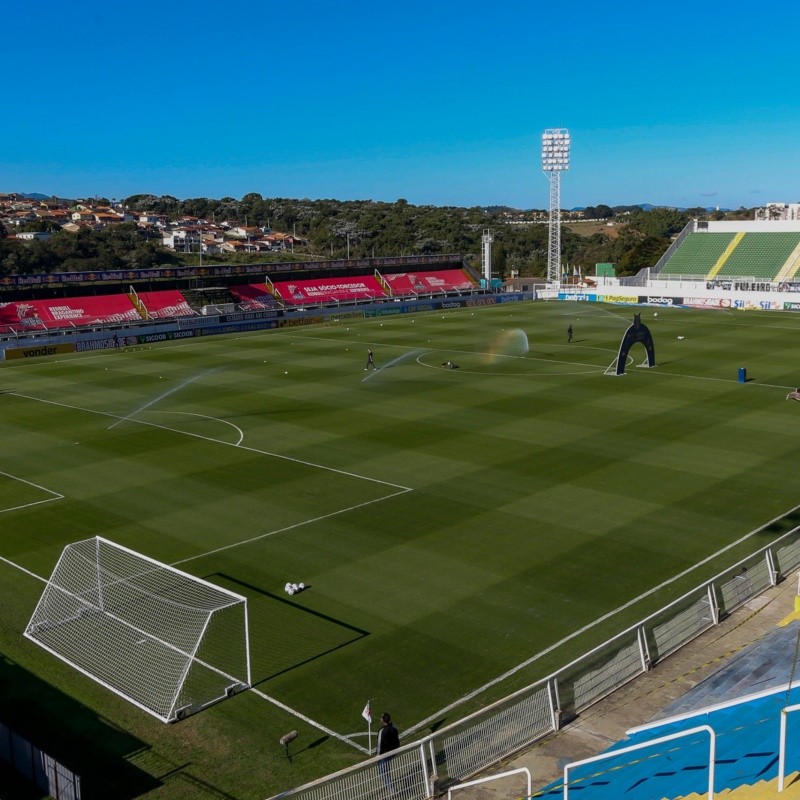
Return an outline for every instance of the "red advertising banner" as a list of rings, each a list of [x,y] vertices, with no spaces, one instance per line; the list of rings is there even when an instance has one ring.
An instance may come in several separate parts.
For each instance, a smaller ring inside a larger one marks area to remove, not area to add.
[[[463,270],[439,270],[441,271],[388,274],[384,276],[395,296],[414,295],[453,291],[470,291],[476,288],[474,283]]]
[[[265,283],[258,284],[249,284],[229,286],[231,293],[237,302],[244,307],[258,310],[263,309],[271,309],[276,307],[277,303],[275,299],[269,292]]]
[[[151,292],[139,292],[137,295],[152,318],[167,318],[185,316],[195,316],[196,312],[190,307],[187,301],[180,291],[174,290],[166,290]]]
[[[375,298],[381,298],[386,296],[383,289],[374,277],[369,276],[353,277],[352,278],[340,277],[329,279],[286,281],[275,282],[274,286],[279,293],[283,301],[290,304],[301,305]]]
[[[64,328],[95,324],[106,324],[139,320],[140,316],[127,295],[123,294],[49,300],[40,300],[18,301],[0,304],[0,326],[30,330]]]

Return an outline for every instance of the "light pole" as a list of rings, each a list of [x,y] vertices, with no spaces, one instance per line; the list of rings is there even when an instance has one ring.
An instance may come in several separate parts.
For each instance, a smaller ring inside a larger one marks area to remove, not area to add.
[[[492,246],[494,238],[492,229],[484,229],[482,236],[482,269],[487,289],[491,289],[492,259]]]
[[[548,255],[547,278],[550,283],[558,284],[561,279],[561,240],[560,231],[561,221],[560,198],[560,185],[561,173],[569,169],[570,149],[570,134],[568,129],[546,129],[542,136],[542,169],[550,180],[550,199],[548,237]]]

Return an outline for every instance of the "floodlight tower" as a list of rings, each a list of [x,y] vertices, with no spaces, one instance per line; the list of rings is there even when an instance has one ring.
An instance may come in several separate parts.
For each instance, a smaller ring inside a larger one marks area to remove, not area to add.
[[[542,136],[542,169],[549,178],[550,189],[549,225],[547,278],[550,283],[559,283],[561,279],[561,235],[560,185],[561,173],[569,169],[570,145],[570,135],[567,129],[546,129]]]
[[[484,276],[486,283],[486,288],[491,288],[492,266],[492,245],[494,238],[492,229],[484,229],[482,236],[482,267]]]

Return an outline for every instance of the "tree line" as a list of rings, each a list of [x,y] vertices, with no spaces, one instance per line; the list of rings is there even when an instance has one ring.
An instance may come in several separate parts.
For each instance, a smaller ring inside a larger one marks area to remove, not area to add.
[[[260,227],[294,234],[308,243],[295,249],[295,258],[353,258],[446,253],[463,253],[468,263],[480,269],[481,234],[486,227],[494,231],[493,267],[499,277],[508,277],[512,269],[522,276],[545,276],[547,268],[548,225],[533,222],[545,212],[523,212],[500,207],[415,206],[402,199],[392,202],[266,198],[251,192],[238,200],[231,197],[178,199],[174,197],[138,194],[121,201],[132,213],[152,212],[176,220],[189,216],[217,223],[227,222]],[[0,238],[0,275],[87,270],[139,269],[196,262],[199,255],[173,253],[132,223],[124,223],[97,230],[85,228],[74,234],[57,230],[50,239],[24,245]],[[582,225],[567,221],[562,226],[562,261],[590,273],[598,262],[616,263],[618,275],[635,274],[640,268],[653,266],[670,244],[671,239],[693,217],[708,217],[707,210],[597,206],[584,209],[584,218],[613,221],[613,228],[598,228],[588,236],[581,232]],[[272,260],[276,256],[250,253],[206,256],[205,262]],[[749,211],[740,208],[739,218],[753,218]],[[29,223],[28,228],[41,230],[41,223]]]

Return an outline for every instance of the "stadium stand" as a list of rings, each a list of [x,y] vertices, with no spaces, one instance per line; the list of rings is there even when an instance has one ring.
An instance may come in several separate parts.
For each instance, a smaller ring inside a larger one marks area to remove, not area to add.
[[[704,276],[710,273],[734,238],[734,233],[712,233],[690,233],[664,267],[661,274],[670,275],[683,275]]]
[[[423,295],[452,292],[471,291],[476,290],[476,285],[464,270],[441,270],[430,272],[402,273],[383,275],[391,289],[392,295],[396,297]]]
[[[774,281],[800,242],[800,234],[793,232],[776,232],[772,233],[756,232],[748,232],[743,235],[725,262],[713,277],[751,276],[769,281]]]
[[[242,310],[267,310],[277,308],[279,304],[275,298],[269,291],[265,283],[249,284],[231,286],[230,291],[236,301],[242,308]]]
[[[6,330],[45,330],[94,325],[105,325],[141,320],[140,314],[126,293],[109,295],[66,298],[51,300],[34,300],[11,302],[0,305],[0,325]]]
[[[188,302],[181,292],[176,290],[164,290],[153,292],[139,292],[138,296],[149,317],[159,319],[186,316],[195,316],[196,312],[191,308]]]
[[[273,285],[281,300],[289,305],[316,305],[328,303],[346,302],[386,297],[385,292],[373,276],[363,276],[359,277],[342,277],[323,279],[288,281],[276,281]]]
[[[800,269],[800,233],[793,231],[782,231],[741,230],[733,232],[690,232],[683,240],[658,273],[666,277],[687,276],[706,280],[746,278],[768,282],[791,281]]]
[[[544,787],[533,793],[532,798],[564,798],[564,766],[705,725],[712,727],[716,735],[715,792],[743,800],[777,796],[781,709],[800,702],[800,687],[797,683],[800,618],[796,576],[792,575],[751,603],[733,612],[720,628],[707,631],[684,648],[585,711],[573,722],[501,767],[528,767]],[[680,739],[569,769],[569,796],[600,800],[707,797],[709,736]],[[782,796],[800,798],[800,711],[788,717],[786,764],[787,789]]]

